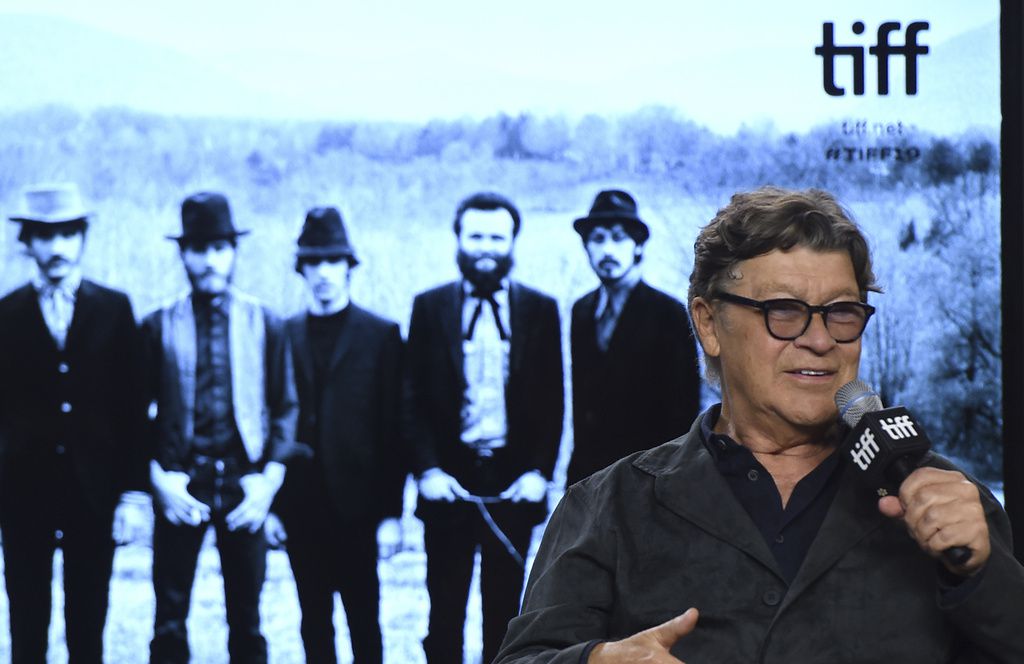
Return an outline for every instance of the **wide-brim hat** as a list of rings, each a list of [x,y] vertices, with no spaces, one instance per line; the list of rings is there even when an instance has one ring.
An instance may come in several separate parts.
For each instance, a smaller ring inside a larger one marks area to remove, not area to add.
[[[333,257],[338,256],[346,258],[353,267],[359,263],[353,246],[350,241],[340,212],[335,207],[316,207],[308,211],[299,237],[297,241],[297,258],[318,257]]]
[[[77,185],[73,183],[35,184],[25,188],[21,194],[21,203],[19,209],[8,217],[10,221],[26,223],[57,224],[85,220],[92,214],[85,208]]]
[[[181,244],[200,242],[209,242],[226,239],[233,240],[240,236],[248,234],[250,230],[239,230],[234,226],[228,201],[224,195],[214,192],[200,192],[187,197],[181,204],[182,235],[167,235],[167,239],[175,240]]]
[[[604,190],[597,195],[588,215],[575,220],[573,226],[576,231],[585,241],[591,230],[597,225],[606,226],[621,223],[630,235],[640,244],[646,242],[650,235],[649,227],[638,216],[636,203],[631,195],[624,191],[618,190]]]

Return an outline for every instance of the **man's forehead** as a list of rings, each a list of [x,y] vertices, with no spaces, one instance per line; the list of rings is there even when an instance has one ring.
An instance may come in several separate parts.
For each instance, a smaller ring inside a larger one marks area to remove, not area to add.
[[[830,296],[846,294],[858,295],[859,291],[852,262],[848,253],[841,251],[817,251],[805,248],[799,248],[788,251],[777,250],[743,261],[729,268],[727,276],[731,281],[749,284],[753,295],[776,293],[802,294],[812,291],[816,294]]]
[[[513,220],[511,214],[503,208],[497,208],[493,210],[474,209],[467,209],[462,216],[461,223],[464,232],[481,232],[490,233],[499,232],[511,235],[513,228]]]
[[[616,233],[628,235],[624,225],[620,222],[613,222],[609,223],[598,223],[593,226],[588,234],[588,238],[592,236],[597,232],[600,231],[606,234],[616,234]]]

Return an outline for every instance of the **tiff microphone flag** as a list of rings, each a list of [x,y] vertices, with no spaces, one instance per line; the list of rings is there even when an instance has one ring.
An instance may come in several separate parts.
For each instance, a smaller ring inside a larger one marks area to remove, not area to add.
[[[931,445],[920,423],[902,406],[884,408],[879,396],[864,382],[855,379],[841,387],[835,398],[841,419],[851,428],[843,447],[844,455],[852,468],[859,474],[863,483],[880,497],[898,495],[900,486],[909,475],[920,466]],[[956,546],[943,551],[945,558],[955,565],[964,565],[972,554],[968,547]]]

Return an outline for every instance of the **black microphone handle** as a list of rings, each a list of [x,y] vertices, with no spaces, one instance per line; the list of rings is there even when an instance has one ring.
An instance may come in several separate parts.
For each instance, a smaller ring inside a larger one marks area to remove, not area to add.
[[[902,485],[903,481],[915,470],[919,467],[915,461],[907,457],[899,457],[893,461],[888,470],[892,479],[896,480],[897,484]],[[945,549],[942,553],[943,558],[952,565],[959,567],[965,565],[970,559],[973,554],[972,550],[966,546],[955,546]]]

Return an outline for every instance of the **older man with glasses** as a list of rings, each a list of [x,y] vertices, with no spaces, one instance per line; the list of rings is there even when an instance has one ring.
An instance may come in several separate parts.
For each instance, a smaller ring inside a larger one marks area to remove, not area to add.
[[[647,452],[632,455],[570,488],[552,517],[533,568],[521,616],[512,621],[497,663],[536,662],[607,664],[634,662],[795,662],[1008,663],[1024,661],[1024,569],[1013,557],[1007,517],[990,493],[940,457],[931,455],[903,481],[898,493],[874,501],[839,452],[846,431],[837,418],[836,393],[857,377],[863,332],[874,309],[866,303],[868,292],[877,290],[866,240],[845,211],[827,192],[767,188],[735,196],[698,235],[688,309],[706,358],[706,377],[721,386],[722,402],[701,415],[687,435]],[[944,551],[965,546],[970,556],[955,563]]]

